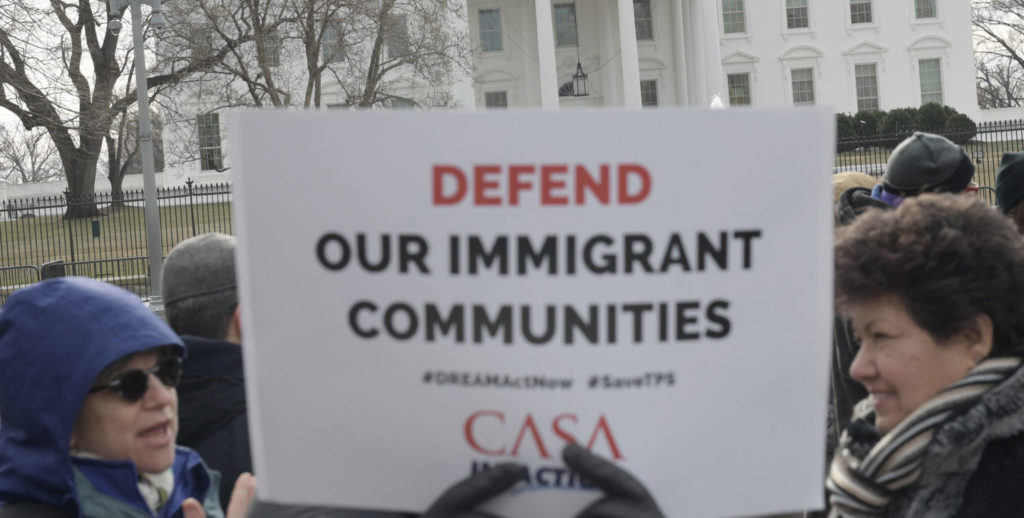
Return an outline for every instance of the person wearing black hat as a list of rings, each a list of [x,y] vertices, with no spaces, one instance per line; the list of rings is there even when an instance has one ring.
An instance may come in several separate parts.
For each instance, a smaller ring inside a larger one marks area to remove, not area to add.
[[[1024,206],[1021,202],[1024,198],[1024,152],[1019,153],[1004,153],[998,170],[995,188],[998,208],[1004,214],[1011,218],[1020,232],[1024,233]]]
[[[956,144],[942,136],[923,132],[915,132],[912,136],[900,143],[893,151],[887,163],[881,184],[877,185],[872,192],[872,197],[883,201],[893,207],[899,206],[905,198],[927,192],[936,193],[956,193],[963,192],[971,182],[975,169],[968,155]]]

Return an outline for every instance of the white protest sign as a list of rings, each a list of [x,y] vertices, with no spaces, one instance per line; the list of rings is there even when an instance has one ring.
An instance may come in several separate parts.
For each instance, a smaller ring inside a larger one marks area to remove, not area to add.
[[[239,274],[251,431],[261,497],[278,502],[334,505],[359,509],[423,510],[452,483],[499,461],[527,464],[530,477],[492,507],[509,518],[570,516],[600,495],[562,465],[559,451],[571,439],[619,463],[643,480],[668,516],[732,516],[821,506],[831,312],[831,159],[834,142],[834,116],[822,110],[756,111],[757,110],[454,113],[398,112],[243,112],[231,116]]]

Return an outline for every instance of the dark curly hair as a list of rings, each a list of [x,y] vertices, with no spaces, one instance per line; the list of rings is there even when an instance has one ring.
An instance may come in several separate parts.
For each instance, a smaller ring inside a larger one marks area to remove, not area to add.
[[[886,296],[894,296],[903,302],[912,319],[941,343],[972,327],[977,315],[986,314],[993,322],[993,353],[1021,345],[1024,338],[1024,240],[1009,220],[973,195],[929,194],[908,199],[895,211],[870,211],[848,226],[837,230],[835,248],[835,293],[838,309]]]

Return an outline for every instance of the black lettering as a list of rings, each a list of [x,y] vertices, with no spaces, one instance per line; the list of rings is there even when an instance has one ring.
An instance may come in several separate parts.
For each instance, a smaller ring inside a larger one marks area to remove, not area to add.
[[[327,233],[318,240],[316,251],[320,264],[329,270],[336,271],[342,270],[347,264],[351,255],[350,247],[344,237],[336,233]],[[328,247],[332,242],[337,243],[340,248],[340,256],[335,260],[329,258],[327,252]]]
[[[588,342],[593,344],[597,342],[598,338],[598,305],[588,305],[588,319],[584,321],[574,307],[567,305],[564,308],[564,343],[569,344],[574,343],[574,330],[578,330],[582,332]]]
[[[698,235],[698,271],[705,271],[706,258],[710,255],[718,265],[721,270],[727,269],[728,262],[727,259],[726,232],[720,232],[718,245],[717,249],[705,233],[701,232]]]
[[[694,301],[690,302],[676,302],[676,318],[677,328],[676,339],[680,341],[683,340],[692,340],[700,338],[700,333],[695,331],[689,333],[686,329],[686,325],[697,323],[698,321],[697,317],[691,316],[687,316],[687,311],[699,309],[701,303]]]
[[[531,319],[531,307],[528,305],[523,305],[520,312],[521,316],[521,324],[523,336],[529,343],[536,344],[543,344],[549,342],[556,332],[555,323],[556,309],[554,305],[545,305],[545,311],[546,321],[543,333],[539,336],[533,334],[530,323]]]
[[[556,236],[548,236],[544,238],[543,243],[539,252],[533,249],[529,236],[522,235],[517,237],[517,270],[519,275],[526,275],[527,261],[533,264],[535,268],[541,268],[544,262],[547,261],[547,270],[549,275],[555,275],[557,272],[557,240]]]
[[[433,342],[435,338],[435,330],[439,330],[441,335],[448,335],[454,326],[455,338],[456,343],[462,343],[464,340],[464,313],[462,305],[453,305],[446,319],[442,316],[434,304],[427,304],[425,308],[425,317],[426,341]]]
[[[659,270],[660,273],[665,273],[672,264],[678,264],[683,272],[690,272],[690,265],[687,258],[682,240],[678,233],[672,233],[661,264]]]
[[[503,275],[508,274],[507,247],[507,236],[496,236],[493,247],[488,252],[482,243],[480,236],[468,236],[469,242],[469,274],[473,275],[477,273],[477,261],[481,260],[486,268],[490,268],[496,260],[499,264],[499,273]]]
[[[605,254],[600,257],[604,260],[603,264],[599,264],[594,261],[594,247],[598,244],[602,244],[609,246],[613,244],[613,240],[607,235],[601,234],[588,239],[584,246],[583,255],[584,262],[588,269],[593,273],[607,273],[616,274],[616,263],[614,254]]]
[[[379,334],[379,330],[375,328],[367,330],[362,329],[358,323],[358,314],[360,311],[365,309],[373,312],[377,312],[377,307],[374,303],[366,301],[359,301],[353,305],[349,312],[348,318],[351,329],[359,336],[363,338],[373,338]]]
[[[404,303],[394,303],[385,311],[384,318],[384,325],[389,334],[393,337],[400,340],[406,340],[412,337],[415,333],[418,327],[418,319],[415,312],[412,307]],[[398,312],[405,313],[408,322],[406,331],[399,331],[394,322],[395,316]]]
[[[633,315],[633,339],[634,343],[641,343],[643,340],[643,313],[653,309],[653,304],[623,304],[622,310]]]
[[[731,323],[729,319],[724,313],[729,307],[729,302],[724,300],[715,300],[707,307],[706,316],[711,321],[719,326],[716,330],[707,329],[705,335],[710,338],[723,338],[727,336],[731,329]]]
[[[512,310],[511,306],[505,305],[500,306],[497,316],[493,321],[489,319],[486,309],[483,305],[473,305],[473,341],[476,343],[483,343],[483,332],[486,330],[489,336],[497,336],[500,331],[503,335],[502,340],[504,344],[512,344]]]
[[[644,272],[649,273],[653,271],[649,261],[650,256],[653,245],[649,237],[642,234],[625,234],[624,239],[625,254],[624,265],[625,273],[632,273],[634,263],[639,263]],[[638,251],[635,245],[641,245]]]
[[[400,264],[399,268],[401,273],[407,273],[409,269],[409,262],[415,263],[421,273],[428,274],[430,273],[425,263],[425,259],[428,249],[428,244],[422,236],[404,234],[399,236]]]
[[[381,259],[375,264],[371,263],[367,255],[366,235],[361,233],[357,235],[357,253],[360,265],[366,270],[370,272],[378,272],[382,271],[387,267],[390,257],[390,236],[387,234],[381,234]]]
[[[761,230],[742,230],[740,231],[734,231],[733,236],[742,240],[743,242],[743,269],[750,269],[752,261],[751,240],[762,236]]]

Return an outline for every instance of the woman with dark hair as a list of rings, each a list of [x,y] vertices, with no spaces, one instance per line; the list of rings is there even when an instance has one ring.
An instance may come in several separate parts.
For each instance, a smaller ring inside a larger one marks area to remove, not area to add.
[[[975,197],[946,194],[909,198],[895,211],[871,211],[838,232],[835,247],[835,288],[838,311],[850,317],[861,346],[850,368],[850,376],[866,387],[870,397],[860,403],[837,448],[826,483],[833,516],[960,517],[1024,516],[1024,494],[1017,489],[1024,474],[1024,372],[1020,370],[1024,338],[1024,244],[1010,222]]]
[[[218,497],[219,476],[208,470],[196,452],[174,446],[177,432],[177,396],[174,388],[179,379],[185,349],[178,337],[133,294],[108,284],[83,278],[53,279],[15,292],[0,312],[0,416],[0,518],[47,516],[137,518],[223,516]],[[242,505],[234,505],[234,516],[242,516],[254,487],[251,477],[240,479]]]

